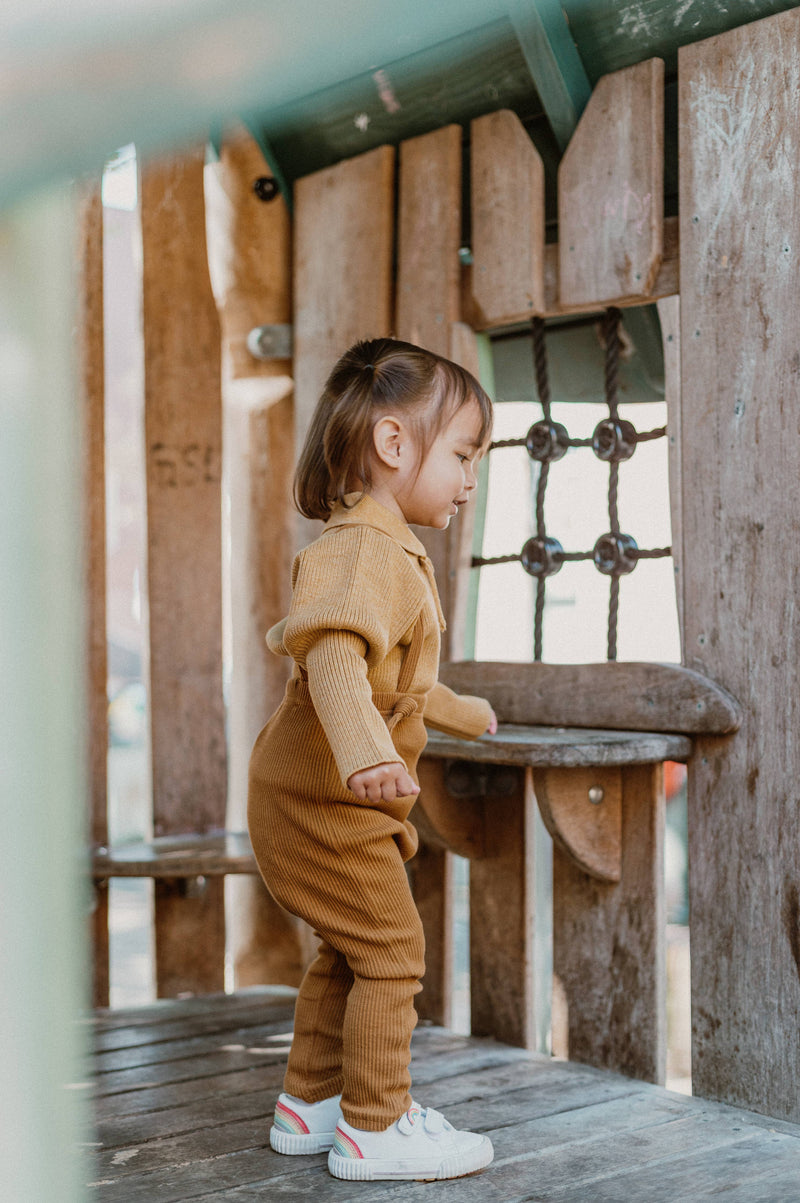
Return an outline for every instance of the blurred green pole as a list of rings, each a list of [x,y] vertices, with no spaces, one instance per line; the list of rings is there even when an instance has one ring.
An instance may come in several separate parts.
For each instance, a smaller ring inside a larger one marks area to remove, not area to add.
[[[92,1170],[77,1147],[88,1138],[86,1071],[79,1014],[88,998],[85,941],[87,898],[83,860],[85,803],[82,578],[80,503],[81,449],[74,366],[74,273],[75,207],[72,189],[61,185],[0,216],[0,810],[3,834],[0,843],[0,1158],[3,1198],[19,1203],[72,1202],[90,1197],[85,1183]]]

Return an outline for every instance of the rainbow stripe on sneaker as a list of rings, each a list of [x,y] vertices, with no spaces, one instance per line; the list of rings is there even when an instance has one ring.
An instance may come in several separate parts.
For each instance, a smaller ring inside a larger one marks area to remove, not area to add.
[[[355,1159],[363,1159],[363,1154],[356,1142],[348,1136],[337,1127],[334,1140],[333,1148],[333,1152],[341,1157]]]
[[[275,1107],[274,1124],[279,1130],[298,1135],[305,1135],[309,1134],[309,1128],[299,1115],[284,1104],[278,1101]]]

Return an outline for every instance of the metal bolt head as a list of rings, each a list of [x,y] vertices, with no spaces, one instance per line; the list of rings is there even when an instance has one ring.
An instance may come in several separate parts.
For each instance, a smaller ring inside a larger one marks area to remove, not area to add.
[[[593,786],[589,788],[588,793],[589,801],[594,805],[599,805],[604,800],[604,788],[597,786]]]
[[[277,181],[272,176],[261,176],[254,180],[253,185],[253,190],[258,199],[265,202],[271,201],[277,197],[280,191]]]

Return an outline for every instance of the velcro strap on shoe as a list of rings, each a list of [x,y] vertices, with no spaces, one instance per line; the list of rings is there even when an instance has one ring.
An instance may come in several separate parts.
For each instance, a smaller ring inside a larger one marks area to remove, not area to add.
[[[442,1114],[429,1106],[424,1113],[424,1127],[427,1132],[433,1135],[441,1133],[444,1130],[446,1122]]]

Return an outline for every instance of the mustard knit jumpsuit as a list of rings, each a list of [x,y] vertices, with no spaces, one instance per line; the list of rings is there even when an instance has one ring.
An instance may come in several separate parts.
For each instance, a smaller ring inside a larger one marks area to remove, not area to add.
[[[424,723],[467,739],[485,732],[492,712],[484,699],[456,695],[436,681],[443,616],[425,547],[400,518],[366,495],[351,509],[336,507],[320,537],[295,557],[291,613],[267,635],[270,648],[295,660],[283,702],[258,737],[251,756],[248,819],[254,852],[267,887],[280,904],[309,923],[320,938],[319,952],[301,984],[296,1006],[294,1039],[284,1089],[310,1104],[342,1092],[342,1113],[355,1128],[384,1130],[410,1106],[410,1038],[417,1019],[412,1001],[424,971],[424,938],[403,865],[417,849],[417,833],[408,820],[414,796],[377,804],[358,800],[345,784],[352,773],[381,763],[403,761],[412,777],[426,740]]]

